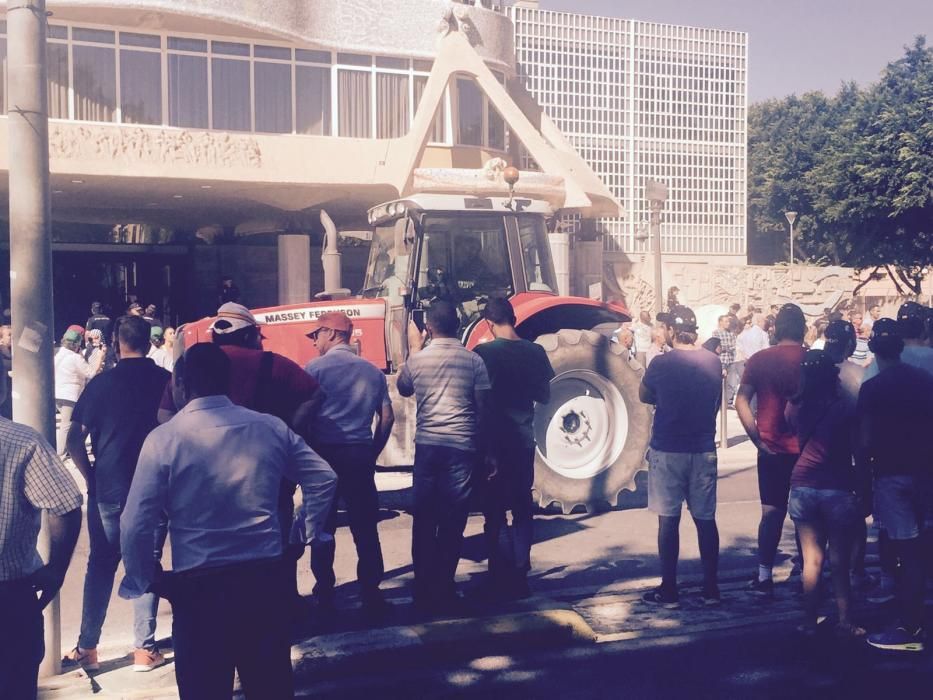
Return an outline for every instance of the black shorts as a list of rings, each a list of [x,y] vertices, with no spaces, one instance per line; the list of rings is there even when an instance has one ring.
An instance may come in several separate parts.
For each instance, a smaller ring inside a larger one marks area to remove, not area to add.
[[[761,504],[771,506],[786,511],[788,506],[791,474],[799,455],[793,454],[771,454],[758,450],[757,469],[760,498]]]

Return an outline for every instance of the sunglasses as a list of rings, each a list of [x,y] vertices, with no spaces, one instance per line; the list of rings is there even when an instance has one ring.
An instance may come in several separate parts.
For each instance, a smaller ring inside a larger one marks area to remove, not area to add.
[[[322,327],[315,330],[308,334],[311,339],[316,342],[319,334],[323,331],[328,330],[332,330],[328,328]]]

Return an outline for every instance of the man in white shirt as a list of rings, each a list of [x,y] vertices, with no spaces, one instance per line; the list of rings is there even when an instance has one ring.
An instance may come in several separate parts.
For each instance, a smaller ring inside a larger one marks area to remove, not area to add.
[[[284,557],[278,510],[279,487],[283,476],[298,482],[303,490],[306,542],[330,539],[323,526],[336,490],[336,476],[331,468],[278,418],[234,405],[226,395],[230,379],[230,360],[220,348],[211,344],[195,344],[176,365],[173,387],[177,405],[185,405],[171,420],[155,429],[145,440],[121,520],[121,546],[126,575],[120,588],[120,596],[134,599],[150,589],[172,602],[176,675],[181,699],[230,697],[236,668],[247,698],[291,698],[293,693],[289,634],[290,572],[294,569]],[[159,575],[153,555],[154,532],[163,510],[169,519],[173,572]]]
[[[766,322],[766,318],[762,313],[757,313],[753,316],[751,325],[740,333],[737,337],[736,341],[737,357],[737,361],[746,361],[752,357],[755,353],[770,347],[770,339],[768,334],[764,329]]]

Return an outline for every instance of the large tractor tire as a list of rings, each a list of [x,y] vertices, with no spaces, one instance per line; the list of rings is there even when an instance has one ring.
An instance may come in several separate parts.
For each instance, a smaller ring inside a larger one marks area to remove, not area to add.
[[[554,334],[541,335],[535,341],[545,349],[555,373],[551,386],[551,400],[546,404],[537,404],[535,414],[536,456],[534,490],[538,503],[544,507],[557,503],[566,514],[579,505],[590,509],[616,505],[621,490],[635,490],[634,476],[645,466],[645,455],[650,435],[652,417],[649,407],[638,400],[638,391],[643,372],[627,359],[623,348],[594,331],[580,330],[561,330]]]

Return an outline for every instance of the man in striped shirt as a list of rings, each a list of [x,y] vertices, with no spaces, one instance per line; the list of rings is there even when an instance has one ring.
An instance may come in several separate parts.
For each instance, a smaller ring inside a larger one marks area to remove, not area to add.
[[[0,696],[12,698],[30,698],[36,696],[38,666],[44,655],[42,611],[55,597],[62,584],[80,530],[82,497],[76,484],[51,446],[34,429],[0,418],[0,619],[8,641],[0,655]],[[44,564],[36,549],[42,509],[48,512],[48,525],[52,540],[48,565]]]
[[[474,483],[474,473],[481,462],[477,455],[481,447],[480,428],[486,394],[491,387],[486,367],[480,356],[465,349],[456,338],[459,322],[456,308],[447,301],[434,301],[427,313],[427,326],[430,344],[424,348],[425,336],[412,325],[409,329],[410,358],[398,374],[397,389],[402,396],[415,396],[417,403],[416,449],[413,476],[413,534],[414,598],[417,606],[423,608],[443,607],[457,600],[455,576]]]

